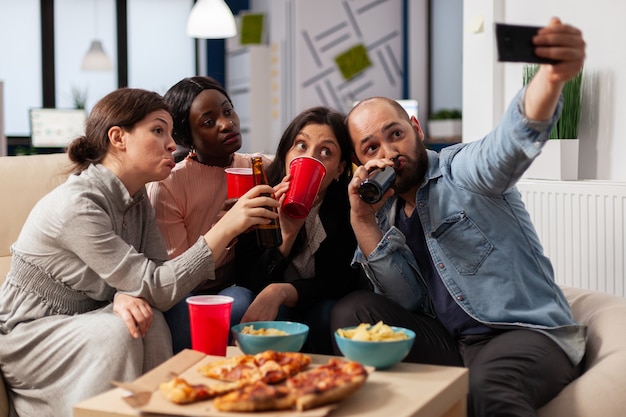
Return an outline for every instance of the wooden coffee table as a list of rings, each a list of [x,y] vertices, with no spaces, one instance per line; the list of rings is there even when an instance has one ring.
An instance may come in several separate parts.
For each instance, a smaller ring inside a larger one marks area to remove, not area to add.
[[[330,417],[358,416],[395,417],[466,417],[466,398],[468,390],[468,372],[466,368],[400,363],[387,370],[381,370],[371,373],[365,385],[327,414]],[[120,388],[116,388],[74,405],[74,417],[155,416],[162,414],[144,414],[127,404],[123,398],[128,392]],[[149,390],[157,390],[159,382],[169,379],[172,372],[180,373],[193,367],[207,356],[198,352],[187,350],[135,381]],[[295,415],[318,417],[313,410],[308,410],[312,412],[281,412],[271,413],[272,417],[291,417]],[[187,415],[192,411],[184,406],[176,406],[179,410],[174,413],[170,409],[166,415]],[[314,363],[327,363],[329,357],[322,355],[311,355]],[[242,353],[236,347],[229,347],[228,357]],[[206,414],[206,415],[228,416],[233,413]],[[252,416],[253,412],[245,415]]]

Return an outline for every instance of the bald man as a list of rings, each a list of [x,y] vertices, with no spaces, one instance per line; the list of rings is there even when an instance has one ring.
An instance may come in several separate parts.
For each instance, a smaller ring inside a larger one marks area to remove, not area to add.
[[[540,151],[561,111],[560,97],[564,84],[580,72],[585,58],[585,43],[579,30],[554,18],[534,38],[536,54],[559,62],[542,65],[533,80],[518,93],[495,129],[481,140],[445,148],[440,154],[425,149],[423,132],[417,119],[409,116],[394,100],[378,97],[363,100],[352,109],[346,119],[356,158],[360,163],[349,186],[351,221],[359,245],[353,261],[362,266],[375,291],[354,292],[338,302],[332,313],[332,329],[366,322],[383,322],[412,329],[418,334],[413,348],[406,360],[423,363],[464,366],[469,368],[470,384],[468,415],[477,417],[514,416],[537,416],[536,411],[579,375],[586,342],[586,327],[574,321],[569,305],[554,279],[554,273],[515,185]],[[396,182],[379,203],[369,204],[359,198],[358,186],[374,168],[396,167]]]

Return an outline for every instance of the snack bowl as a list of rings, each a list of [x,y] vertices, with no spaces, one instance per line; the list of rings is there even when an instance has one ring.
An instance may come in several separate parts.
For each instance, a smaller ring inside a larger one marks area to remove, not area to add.
[[[288,321],[257,321],[237,324],[231,328],[233,339],[238,347],[246,354],[254,354],[269,350],[273,350],[279,352],[297,352],[301,349],[305,342],[309,332],[309,328],[306,324]],[[245,328],[251,326],[254,332],[268,332],[271,334],[248,334],[243,332]],[[273,330],[286,333],[282,335],[272,335]]]
[[[358,326],[353,326],[340,329],[334,332],[335,340],[340,351],[347,359],[361,363],[362,365],[375,367],[377,369],[382,369],[389,368],[401,361],[407,356],[413,345],[415,340],[415,334],[412,330],[400,327],[390,326],[393,331],[404,333],[407,337],[406,339],[394,340],[355,340],[341,335],[339,330],[352,330]]]

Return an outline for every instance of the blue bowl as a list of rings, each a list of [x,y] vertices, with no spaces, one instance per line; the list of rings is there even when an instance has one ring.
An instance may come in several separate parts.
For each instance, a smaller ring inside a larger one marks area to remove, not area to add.
[[[287,321],[257,321],[237,324],[231,328],[233,339],[238,347],[246,354],[254,354],[269,350],[273,350],[279,352],[296,352],[300,350],[304,344],[309,332],[309,327],[305,324]],[[252,326],[254,330],[265,329],[274,329],[284,331],[288,335],[265,335],[243,334],[241,332],[245,326]]]
[[[399,327],[390,326],[394,332],[402,332],[408,336],[408,339],[388,341],[364,341],[354,340],[341,336],[337,331],[334,333],[335,339],[339,349],[344,356],[350,360],[355,361],[367,366],[372,366],[378,369],[383,369],[391,367],[405,358],[413,346],[415,338],[415,333],[411,330]],[[357,326],[343,328],[343,330],[349,330],[353,329]]]

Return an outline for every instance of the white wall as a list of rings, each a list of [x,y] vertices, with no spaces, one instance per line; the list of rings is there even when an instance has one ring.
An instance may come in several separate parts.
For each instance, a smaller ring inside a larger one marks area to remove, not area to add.
[[[272,105],[280,103],[276,111],[272,111],[272,138],[276,142],[287,124],[303,109],[316,105],[326,105],[345,112],[349,111],[353,102],[370,96],[381,95],[397,98],[410,98],[419,100],[420,115],[427,97],[427,27],[426,0],[411,1],[408,8],[410,36],[408,56],[410,64],[409,97],[402,97],[403,65],[403,2],[397,0],[386,2],[372,2],[368,0],[353,0],[349,2],[337,2],[333,0],[302,1],[298,0],[250,0],[250,10],[266,13],[268,20],[268,39],[272,53],[271,62],[278,62],[278,66],[271,71],[279,75],[270,80],[272,95],[275,91],[281,93],[272,99]],[[358,44],[365,45],[372,65],[349,80],[344,79],[334,61],[335,57]]]
[[[580,132],[579,178],[586,179],[626,180],[626,165],[621,161],[626,153],[626,141],[623,137],[626,126],[626,73],[622,69],[626,68],[626,50],[622,44],[626,36],[624,21],[626,14],[626,3],[619,0],[596,0],[592,2],[577,0],[517,0],[464,0],[463,83],[463,140],[468,141],[480,138],[492,128],[515,93],[521,86],[521,64],[498,63],[494,41],[493,21],[520,24],[545,25],[553,15],[581,29],[587,44],[587,56],[585,67],[583,104]],[[470,32],[470,23],[479,16],[484,17],[484,31],[480,33]]]

